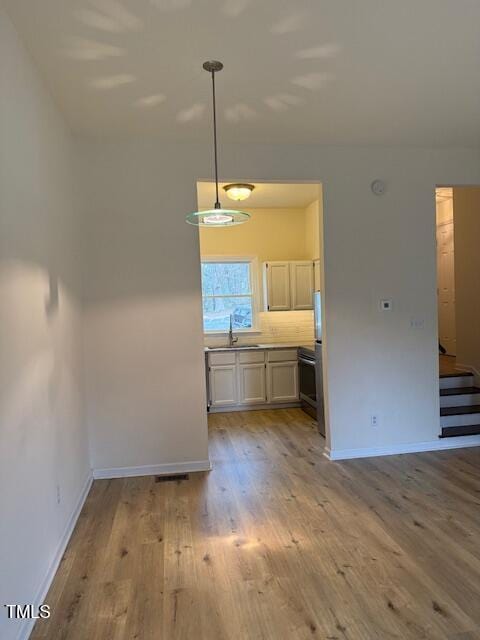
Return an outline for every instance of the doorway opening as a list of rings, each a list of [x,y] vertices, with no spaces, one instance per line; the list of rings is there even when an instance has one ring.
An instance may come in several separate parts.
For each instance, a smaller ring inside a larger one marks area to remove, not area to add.
[[[480,434],[480,253],[477,248],[480,235],[480,187],[441,186],[436,189],[437,278],[440,393],[440,409],[441,437],[467,436]]]
[[[455,276],[455,251],[454,228],[453,197],[453,187],[448,187],[436,188],[436,226],[437,248],[437,281],[438,303],[438,326],[439,346],[441,371],[454,371],[456,362]]]
[[[295,415],[325,435],[323,399],[322,327],[323,255],[323,206],[322,187],[320,183],[298,183],[247,181],[253,188],[246,199],[239,202],[229,199],[223,188],[229,184],[246,182],[236,179],[220,185],[220,191],[230,208],[238,208],[250,214],[250,220],[243,224],[222,228],[199,227],[207,398],[207,411],[211,414],[232,414],[227,420],[239,420],[238,412],[269,411],[269,416],[295,423]],[[200,180],[197,184],[198,210],[209,209],[214,198],[214,183]],[[292,413],[272,413],[289,409]]]

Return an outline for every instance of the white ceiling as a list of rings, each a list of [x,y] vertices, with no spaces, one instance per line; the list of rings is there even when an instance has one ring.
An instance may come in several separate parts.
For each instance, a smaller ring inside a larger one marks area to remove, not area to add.
[[[46,79],[52,93],[76,132],[107,136],[143,134],[173,139],[202,140],[210,135],[210,79],[200,66],[208,58],[223,60],[226,69],[217,77],[221,140],[241,141],[352,144],[477,145],[480,141],[480,39],[478,35],[480,4],[477,0],[294,0],[41,0],[3,0],[11,16]]]
[[[227,184],[222,182],[219,191],[220,201],[225,208],[240,209],[273,208],[304,208],[319,198],[319,185],[312,183],[267,183],[249,182],[256,187],[250,197],[242,202],[236,202],[227,197],[222,187]],[[213,207],[215,200],[215,182],[197,182],[198,209],[209,209]]]

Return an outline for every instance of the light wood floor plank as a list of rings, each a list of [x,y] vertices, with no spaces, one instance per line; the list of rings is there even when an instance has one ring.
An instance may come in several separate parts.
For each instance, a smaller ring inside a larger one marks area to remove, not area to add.
[[[323,442],[310,418],[298,409],[213,414],[209,417],[212,472],[193,474],[184,482],[157,483],[153,477],[95,481],[47,599],[54,613],[50,620],[37,622],[32,640],[308,640],[480,640],[480,451],[474,449],[330,463],[323,455]]]

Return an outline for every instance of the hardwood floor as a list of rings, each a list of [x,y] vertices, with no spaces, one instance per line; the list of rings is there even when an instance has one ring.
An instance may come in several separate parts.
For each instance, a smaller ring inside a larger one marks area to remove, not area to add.
[[[445,374],[452,374],[458,371],[456,367],[456,357],[454,356],[443,355],[439,355],[439,369],[440,375]]]
[[[332,463],[322,455],[323,442],[310,419],[298,409],[210,415],[212,473],[191,474],[188,481],[160,484],[150,477],[95,482],[47,599],[53,610],[52,619],[38,622],[31,638],[81,640],[299,640],[315,638],[326,640],[479,640],[480,636],[480,450],[471,449]]]

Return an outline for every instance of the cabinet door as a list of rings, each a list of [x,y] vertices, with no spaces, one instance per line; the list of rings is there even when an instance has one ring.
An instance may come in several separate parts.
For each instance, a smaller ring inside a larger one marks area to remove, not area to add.
[[[239,404],[262,404],[266,402],[265,364],[255,363],[257,364],[240,364],[238,368],[239,380]]]
[[[237,404],[236,365],[219,365],[210,367],[210,403],[212,407],[223,406],[229,406]]]
[[[267,364],[267,398],[269,403],[296,402],[299,398],[298,375],[298,366],[297,362],[272,362]]]
[[[315,260],[314,263],[314,291],[321,291],[321,265],[320,260]]]
[[[268,311],[283,311],[290,310],[291,306],[290,289],[290,273],[289,262],[270,262],[265,264],[266,272],[266,298]]]
[[[295,310],[302,310],[313,309],[314,274],[313,261],[302,261],[300,262],[291,262],[290,267],[291,299],[291,308]]]

